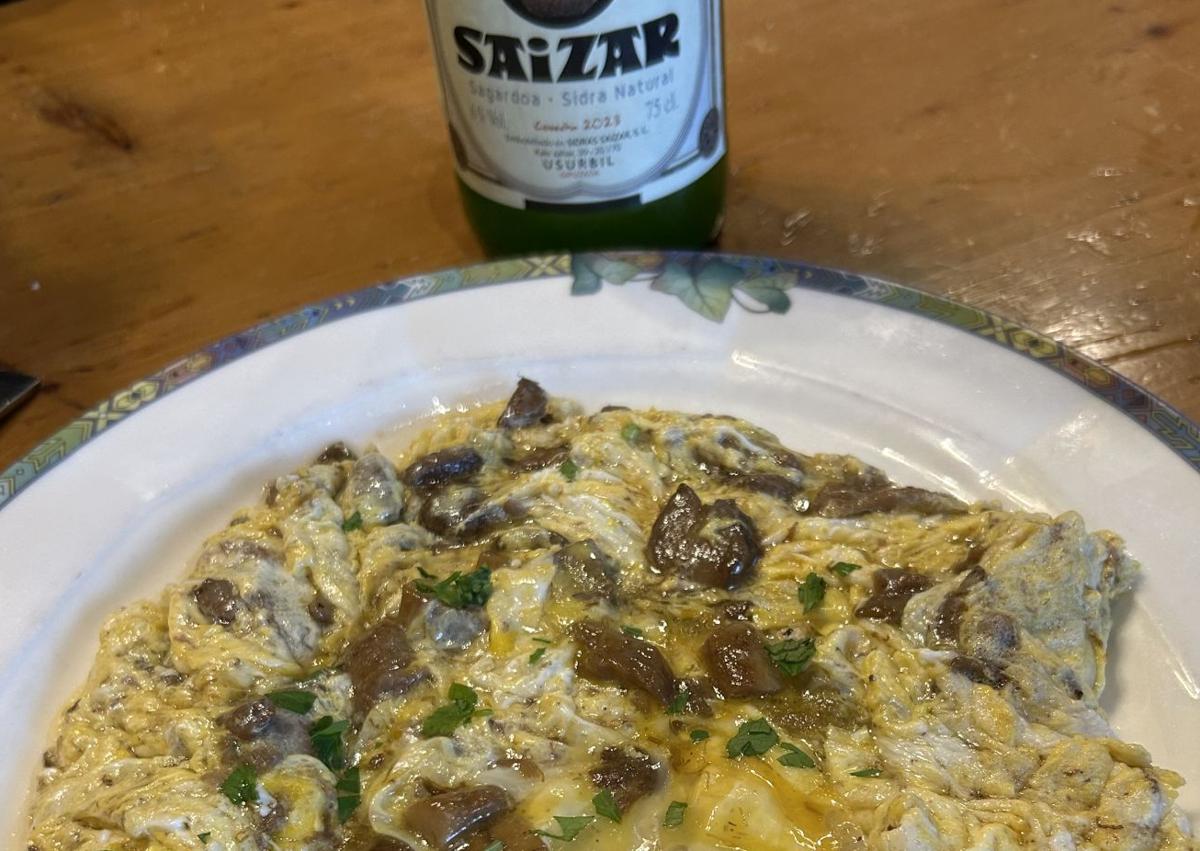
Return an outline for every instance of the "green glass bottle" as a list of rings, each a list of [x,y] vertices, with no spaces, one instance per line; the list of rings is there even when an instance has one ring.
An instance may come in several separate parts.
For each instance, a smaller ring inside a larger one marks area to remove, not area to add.
[[[696,248],[711,242],[722,225],[727,174],[721,0],[426,0],[464,209],[488,253],[498,255],[560,250],[623,248]]]

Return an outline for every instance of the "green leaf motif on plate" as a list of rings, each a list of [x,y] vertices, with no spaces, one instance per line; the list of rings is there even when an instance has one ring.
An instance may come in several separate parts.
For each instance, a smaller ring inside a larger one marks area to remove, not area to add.
[[[590,295],[599,292],[605,283],[623,285],[640,278],[650,281],[651,289],[679,298],[689,309],[714,322],[722,322],[735,302],[748,312],[781,314],[789,312],[792,302],[788,291],[799,284],[796,272],[756,273],[724,260],[699,258],[675,260],[661,259],[654,263],[648,256],[624,258],[610,255],[583,254],[570,256],[573,276],[572,295]]]
[[[791,300],[788,292],[797,285],[797,276],[793,273],[782,273],[740,280],[735,287],[767,308],[769,312],[781,314],[785,313],[791,308]]]
[[[742,277],[741,269],[717,260],[704,265],[695,275],[687,268],[677,262],[668,262],[661,275],[652,283],[652,289],[676,296],[695,312],[715,322],[722,322],[727,314],[733,297],[733,287]]]

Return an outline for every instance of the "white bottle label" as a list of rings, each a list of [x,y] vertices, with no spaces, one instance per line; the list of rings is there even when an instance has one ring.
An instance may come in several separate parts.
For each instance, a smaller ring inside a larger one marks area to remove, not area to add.
[[[467,185],[485,197],[515,208],[550,208],[566,205],[633,206],[665,197],[695,182],[717,163],[726,152],[720,0],[426,0],[458,173]]]

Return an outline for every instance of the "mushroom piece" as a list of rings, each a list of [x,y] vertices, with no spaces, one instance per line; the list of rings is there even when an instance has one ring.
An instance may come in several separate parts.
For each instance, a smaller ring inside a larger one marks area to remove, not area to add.
[[[453,482],[461,482],[469,479],[483,467],[483,458],[473,449],[467,446],[456,446],[429,453],[416,461],[405,470],[403,477],[408,484],[419,489],[429,489]]]
[[[719,500],[708,506],[703,505],[698,495],[687,484],[681,484],[660,513],[652,529],[647,550],[647,557],[652,568],[661,573],[677,573],[704,585],[732,590],[749,580],[762,552],[754,522],[730,500]]]
[[[232,734],[237,761],[250,765],[259,770],[268,770],[292,754],[312,754],[312,746],[307,723],[301,715],[286,711],[278,711],[268,698],[261,698],[237,706],[217,719],[220,724]]]
[[[898,513],[911,513],[923,515],[952,514],[966,513],[968,508],[964,503],[948,495],[913,487],[901,487],[890,483],[876,484],[868,482],[866,487],[857,482],[853,484],[842,483],[825,485],[812,502],[811,511],[823,517],[832,518],[847,518],[875,512]]]
[[[552,586],[553,592],[578,599],[593,601],[613,598],[617,588],[618,566],[596,544],[591,538],[568,545],[554,554],[553,559],[556,568]]]
[[[576,669],[581,676],[596,681],[613,683],[644,692],[667,706],[675,695],[675,678],[663,653],[654,645],[642,639],[625,633],[604,622],[588,620],[575,623],[569,630],[578,647],[575,663]]]
[[[227,579],[206,578],[193,590],[193,597],[201,613],[214,623],[227,626],[233,623],[242,604],[241,596],[234,584]]]
[[[884,621],[896,626],[901,625],[904,610],[909,600],[915,595],[931,588],[935,583],[934,578],[912,571],[895,568],[880,568],[875,571],[872,577],[874,593],[857,607],[855,614],[861,617]]]
[[[441,793],[416,801],[405,810],[404,819],[406,826],[439,851],[450,851],[457,848],[458,841],[498,820],[512,809],[512,802],[505,790],[492,784]]]
[[[619,810],[624,811],[635,802],[656,790],[665,778],[662,768],[650,755],[638,748],[605,747],[601,753],[600,762],[589,771],[589,778],[594,785],[611,793]]]
[[[506,429],[522,428],[534,425],[543,421],[547,413],[548,397],[543,388],[532,380],[521,377],[515,391],[498,421],[497,426]]]
[[[724,697],[741,699],[772,694],[782,690],[783,683],[768,653],[761,635],[754,626],[746,622],[727,622],[717,627],[702,647],[703,660],[714,685]]]
[[[414,655],[402,621],[397,618],[385,618],[348,646],[344,655],[344,665],[354,687],[354,701],[357,708],[365,712],[379,700],[403,694],[430,676],[425,669],[409,670]]]

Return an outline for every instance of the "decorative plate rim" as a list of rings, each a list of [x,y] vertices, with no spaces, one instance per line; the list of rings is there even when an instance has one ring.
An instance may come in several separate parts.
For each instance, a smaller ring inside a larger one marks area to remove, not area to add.
[[[908,286],[848,271],[761,256],[707,252],[659,251],[536,255],[481,263],[396,279],[316,302],[216,341],[111,395],[33,448],[0,474],[0,511],[24,490],[90,441],[156,401],[203,376],[270,345],[325,324],[370,311],[455,291],[555,277],[570,277],[573,297],[595,295],[605,284],[622,285],[632,281],[649,281],[651,288],[680,298],[689,308],[714,321],[721,322],[733,303],[753,313],[786,313],[790,306],[789,289],[801,288],[870,301],[947,324],[1004,347],[1057,372],[1138,422],[1200,473],[1200,426],[1135,382],[1047,336],[995,314]]]

